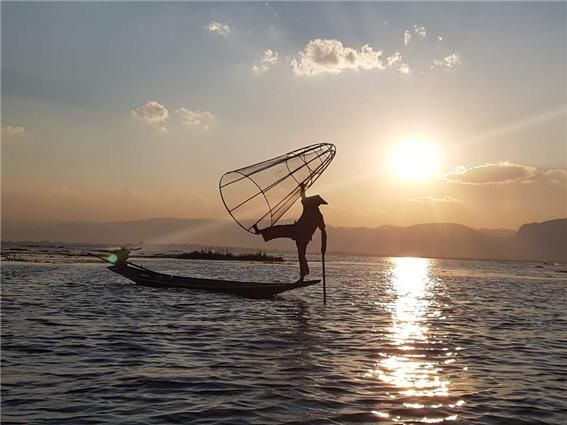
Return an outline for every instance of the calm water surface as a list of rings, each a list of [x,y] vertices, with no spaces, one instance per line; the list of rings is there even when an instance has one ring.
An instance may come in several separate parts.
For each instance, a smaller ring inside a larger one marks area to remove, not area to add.
[[[266,424],[374,424],[378,423],[567,424],[567,275],[528,264],[407,258],[377,259],[330,258],[327,265],[328,305],[322,305],[321,287],[312,287],[284,294],[273,300],[248,300],[231,296],[184,290],[161,290],[137,286],[97,264],[39,264],[3,263],[2,271],[2,423],[40,424],[150,424],[187,423]],[[190,275],[262,280],[294,280],[297,265],[155,260],[143,262],[160,270]],[[320,274],[316,263],[312,274]]]

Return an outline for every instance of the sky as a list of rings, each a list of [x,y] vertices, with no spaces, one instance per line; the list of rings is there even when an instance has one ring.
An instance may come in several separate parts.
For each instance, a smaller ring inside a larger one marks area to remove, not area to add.
[[[121,221],[155,217],[228,218],[217,190],[221,174],[317,142],[331,142],[337,146],[336,158],[310,192],[320,194],[330,203],[322,208],[329,226],[409,225],[428,222],[455,222],[475,227],[516,228],[524,223],[567,217],[567,3],[455,2],[426,3],[258,2],[207,3],[79,2],[49,3],[2,2],[2,89],[2,220],[7,221]],[[401,172],[427,156],[412,148],[393,164],[392,157],[405,142],[435,151],[435,165],[423,179],[407,179]]]

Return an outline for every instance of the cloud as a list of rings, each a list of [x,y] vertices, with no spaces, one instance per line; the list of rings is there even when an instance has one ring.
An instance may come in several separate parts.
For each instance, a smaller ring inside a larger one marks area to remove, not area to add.
[[[530,182],[537,176],[538,170],[534,167],[511,163],[506,161],[497,163],[489,163],[482,165],[469,168],[459,167],[453,172],[443,175],[441,179],[453,183],[478,185],[489,184],[500,184],[516,182]]]
[[[403,63],[398,67],[398,71],[403,74],[408,74],[412,71],[407,63]]]
[[[131,116],[140,121],[155,128],[161,132],[166,133],[169,131],[166,125],[170,117],[168,108],[156,101],[149,101],[139,109],[131,110]],[[208,130],[214,119],[214,115],[206,111],[194,111],[182,107],[175,110],[178,121],[184,126],[191,127],[199,127]]]
[[[7,127],[2,127],[1,131],[3,135],[8,136],[22,136],[26,134],[25,128],[22,126],[5,126]]]
[[[400,52],[396,52],[390,56],[386,58],[386,66],[389,68],[393,68],[397,70],[403,74],[409,74],[411,70],[410,69],[409,64],[403,61],[403,58]]]
[[[382,60],[382,51],[375,51],[369,44],[364,45],[358,50],[349,47],[345,47],[341,41],[334,39],[316,39],[310,41],[305,47],[303,51],[299,52],[290,62],[294,74],[298,76],[315,75],[321,73],[330,73],[337,74],[348,69],[359,70],[385,69],[385,65]]]
[[[414,34],[418,37],[425,38],[427,35],[427,31],[426,27],[417,24],[413,26],[413,33],[409,30],[405,30],[404,33],[403,37],[404,45],[407,47],[412,39]]]
[[[404,45],[407,47],[410,41],[411,41],[412,35],[410,31],[408,30],[407,29],[404,33],[404,39],[403,37],[404,43]]]
[[[425,38],[427,35],[427,30],[424,26],[418,25],[414,25],[414,31],[416,35],[422,38]]]
[[[567,169],[547,169],[549,170],[542,171],[543,177],[548,180],[553,184],[562,185],[567,185]]]
[[[411,202],[425,202],[446,203],[457,203],[462,202],[462,200],[452,197],[448,195],[445,195],[441,197],[430,197],[430,196],[407,199]]]
[[[435,44],[444,40],[444,36],[438,35],[434,37],[429,37],[423,46],[425,50],[423,56],[428,57],[427,62],[432,61],[431,65],[424,65],[429,67],[430,71],[436,68],[444,68],[451,69],[456,67],[461,64],[461,56],[456,52],[451,53],[445,52],[445,56],[439,58],[431,55],[433,51],[432,49]],[[404,30],[403,41],[406,47],[417,39],[424,39],[428,37],[428,30],[425,26],[415,24],[412,29]],[[402,66],[398,66],[398,71],[406,74],[411,71],[407,62]]]
[[[279,54],[271,49],[264,50],[264,55],[260,62],[260,63],[255,64],[252,68],[254,72],[259,74],[265,72],[271,68],[275,64],[279,61]]]
[[[431,68],[437,67],[454,68],[458,65],[461,64],[461,60],[460,56],[457,53],[453,53],[441,59],[435,59]]]
[[[401,52],[396,52],[390,56],[386,58],[386,63],[388,67],[391,67],[400,64],[402,61],[402,55],[399,53]]]
[[[176,112],[182,125],[190,127],[198,127],[203,129],[208,130],[214,119],[214,115],[212,113],[205,111],[206,112],[198,111],[192,111],[186,108],[182,107],[176,110]]]
[[[130,111],[131,116],[163,132],[167,132],[167,127],[166,129],[165,124],[169,116],[168,109],[163,105],[156,101],[149,101],[144,105],[138,109]]]
[[[393,69],[403,74],[409,74],[411,71],[410,66],[398,50],[388,57],[383,57],[383,50],[376,50],[368,44],[363,45],[360,49],[351,48],[343,45],[341,41],[334,39],[316,39],[310,41],[302,51],[298,52],[296,56],[290,59],[289,62],[293,71],[296,76],[309,76],[324,73],[338,74],[345,70],[380,70]],[[256,72],[263,70],[254,66]]]
[[[204,27],[206,29],[210,32],[214,32],[219,34],[223,36],[228,36],[232,31],[230,27],[226,24],[219,23],[219,22],[212,21]]]

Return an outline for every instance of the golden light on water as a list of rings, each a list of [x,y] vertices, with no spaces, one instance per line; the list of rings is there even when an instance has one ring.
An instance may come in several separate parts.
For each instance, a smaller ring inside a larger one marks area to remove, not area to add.
[[[416,396],[448,396],[447,382],[442,380],[435,365],[424,360],[422,355],[410,353],[416,349],[416,344],[425,344],[428,340],[427,334],[428,330],[424,322],[428,311],[429,301],[426,292],[430,283],[428,275],[431,260],[420,258],[393,258],[392,280],[393,288],[396,297],[392,307],[392,317],[391,338],[393,343],[407,353],[400,355],[393,355],[381,361],[381,371],[379,378],[385,382],[393,384],[402,389],[402,394]]]
[[[389,348],[380,353],[380,358],[376,363],[375,368],[368,372],[367,376],[377,379],[395,388],[388,396],[394,402],[399,399],[403,407],[414,412],[407,420],[413,422],[431,423],[455,420],[458,416],[453,414],[438,416],[426,415],[420,416],[420,408],[429,410],[455,406],[448,404],[450,382],[442,375],[441,368],[454,354],[446,347],[439,347],[438,341],[432,340],[429,333],[428,323],[433,319],[439,318],[440,314],[433,303],[431,291],[435,282],[430,276],[432,260],[420,258],[392,258],[390,280],[391,286],[391,301],[387,306],[391,313],[391,325],[388,337]],[[374,412],[382,416],[389,413],[382,410]],[[407,419],[399,417],[392,417],[397,421],[403,422]]]

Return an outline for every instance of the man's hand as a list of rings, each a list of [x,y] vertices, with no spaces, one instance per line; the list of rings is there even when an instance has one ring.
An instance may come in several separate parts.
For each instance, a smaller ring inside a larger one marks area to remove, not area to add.
[[[300,189],[300,195],[303,200],[305,197],[305,183],[300,183],[299,187]]]

